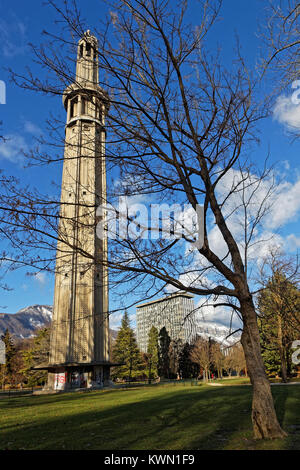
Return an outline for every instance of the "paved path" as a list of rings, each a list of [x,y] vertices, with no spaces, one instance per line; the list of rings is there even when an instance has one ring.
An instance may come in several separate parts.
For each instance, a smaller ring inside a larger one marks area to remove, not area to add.
[[[251,383],[243,384],[238,384],[232,383],[228,384],[224,383],[218,383],[208,382],[207,385],[214,386],[252,386]],[[271,381],[270,385],[273,386],[283,386],[296,385],[300,385],[300,382],[291,382],[285,383],[281,382],[277,383],[272,383]]]

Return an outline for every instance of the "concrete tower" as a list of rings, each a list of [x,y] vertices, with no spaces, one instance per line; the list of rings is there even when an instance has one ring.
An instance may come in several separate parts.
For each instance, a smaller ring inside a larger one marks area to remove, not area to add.
[[[105,385],[109,379],[108,281],[105,263],[107,256],[107,239],[101,240],[96,236],[96,208],[102,203],[106,202],[105,139],[105,118],[109,105],[108,95],[99,85],[98,54],[98,41],[88,30],[78,44],[76,71],[76,80],[64,92],[63,103],[68,116],[65,131],[65,148],[62,180],[59,237],[57,247],[54,306],[48,369],[48,388],[61,390],[70,388],[97,387]]]

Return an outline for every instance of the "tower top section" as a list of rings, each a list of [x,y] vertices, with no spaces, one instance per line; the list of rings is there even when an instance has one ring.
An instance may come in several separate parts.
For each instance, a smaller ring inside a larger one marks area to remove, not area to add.
[[[98,41],[96,37],[91,34],[90,30],[87,30],[79,41],[77,49],[76,72],[75,82],[68,86],[64,92],[63,97],[63,103],[66,110],[68,109],[68,102],[81,95],[86,97],[90,101],[97,99],[104,107],[106,113],[109,107],[109,99],[108,95],[99,85],[99,70],[98,47]],[[80,114],[78,110],[77,115]]]
[[[79,84],[84,86],[93,84],[94,85],[98,85],[99,81],[99,74],[98,51],[98,41],[95,36],[91,35],[90,30],[87,30],[79,41],[78,44],[77,56],[76,73],[76,82]]]

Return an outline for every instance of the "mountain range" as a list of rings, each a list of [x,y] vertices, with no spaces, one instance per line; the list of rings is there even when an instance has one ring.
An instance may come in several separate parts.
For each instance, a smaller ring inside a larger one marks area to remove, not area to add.
[[[37,329],[49,326],[51,322],[53,309],[52,306],[46,305],[33,305],[22,309],[16,313],[12,314],[6,313],[0,313],[0,336],[8,329],[11,334],[15,339],[20,340],[35,336]],[[236,334],[228,337],[230,333],[229,328],[219,323],[202,321],[198,319],[196,327],[198,335],[206,339],[210,338],[220,343],[225,347],[229,346],[237,342],[240,338],[240,334]],[[109,330],[114,340],[117,335],[117,331],[113,330]]]
[[[22,309],[14,314],[4,313],[0,313],[0,336],[4,333],[7,328],[10,333],[14,338],[18,339],[22,339],[29,338],[35,335],[35,330],[41,328],[48,326],[50,324],[52,317],[52,306],[44,305],[34,305]]]
[[[231,332],[229,328],[222,324],[215,322],[210,322],[199,320],[197,320],[196,326],[197,334],[202,337],[206,339],[211,339],[220,343],[225,347],[231,346],[240,340],[241,334],[240,332],[230,335]]]
[[[48,305],[32,305],[34,306],[29,306],[20,310],[16,313],[12,314],[8,313],[0,313],[0,336],[8,329],[10,333],[15,339],[20,340],[35,336],[36,330],[50,325],[52,317],[53,307]],[[115,339],[117,334],[116,330],[110,330],[113,339]]]

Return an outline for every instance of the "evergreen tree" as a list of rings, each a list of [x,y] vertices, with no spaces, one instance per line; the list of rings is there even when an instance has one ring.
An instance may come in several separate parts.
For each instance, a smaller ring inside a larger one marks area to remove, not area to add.
[[[164,377],[169,378],[170,370],[170,364],[169,353],[170,343],[171,341],[167,331],[165,327],[164,327],[160,330],[159,334],[159,338],[158,342],[159,346],[158,353],[158,370],[159,376],[163,376]]]
[[[170,342],[169,351],[169,365],[171,378],[177,378],[180,371],[179,366],[179,360],[181,351],[183,347],[183,345],[181,339],[176,339],[178,340],[173,340]]]
[[[16,349],[11,335],[8,329],[7,328],[4,334],[1,338],[5,345],[5,364],[1,366],[1,373],[2,385],[4,385],[12,382],[13,362],[14,357],[16,353]]]
[[[190,343],[185,343],[180,353],[178,367],[179,367],[180,375],[184,378],[189,378],[196,377],[199,375],[200,369],[199,365],[191,360],[191,352],[193,347]]]
[[[298,339],[300,331],[300,292],[294,284],[290,282],[282,272],[279,270],[274,272],[266,287],[260,294],[258,303],[261,316],[258,321],[261,339],[262,353],[267,371],[271,374],[280,374],[285,383],[292,370],[291,353],[291,346],[293,341]]]
[[[148,374],[149,382],[150,380],[158,375],[158,330],[153,326],[152,326],[149,332],[148,339],[148,343],[146,359],[148,364]]]
[[[12,387],[15,387],[22,386],[26,380],[26,378],[23,372],[24,365],[23,352],[23,341],[21,341],[16,344],[16,353],[13,358],[12,363],[12,368],[11,381]]]
[[[127,311],[125,311],[124,316],[121,323],[121,327],[118,333],[112,352],[113,362],[123,364],[119,366],[114,367],[111,374],[112,378],[129,379],[136,378],[145,374],[145,364],[136,342],[134,332],[130,326],[130,322]]]
[[[49,353],[50,345],[50,328],[44,328],[37,331],[37,334],[33,340],[33,342],[27,346],[27,348],[22,350],[23,362],[23,367],[22,372],[24,376],[24,381],[30,386],[42,385],[46,382],[47,378],[47,372],[43,370],[32,370],[33,367],[48,362]]]

